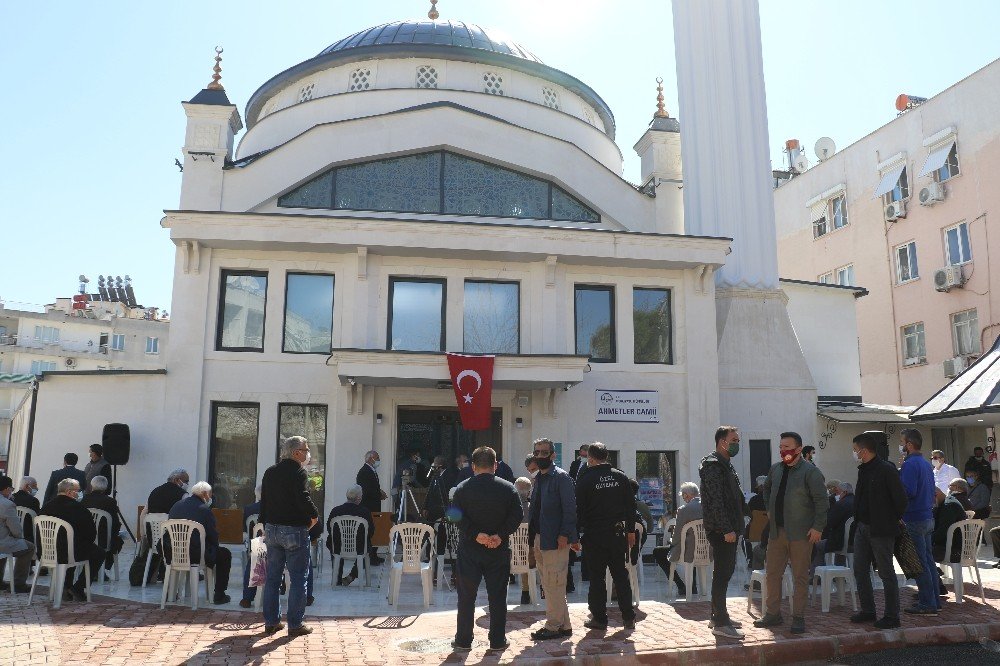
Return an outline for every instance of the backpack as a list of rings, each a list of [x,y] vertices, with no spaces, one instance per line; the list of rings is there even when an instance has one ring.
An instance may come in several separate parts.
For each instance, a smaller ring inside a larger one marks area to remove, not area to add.
[[[149,547],[143,543],[143,545],[130,567],[128,576],[130,585],[135,588],[143,585],[143,576],[149,551]],[[162,558],[159,552],[154,552],[150,564],[148,577],[146,582],[155,582],[159,571],[162,565]]]

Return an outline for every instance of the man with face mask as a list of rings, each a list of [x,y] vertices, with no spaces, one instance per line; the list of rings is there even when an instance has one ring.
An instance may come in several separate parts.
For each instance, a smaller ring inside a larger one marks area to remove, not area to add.
[[[171,472],[166,482],[152,490],[149,495],[146,506],[147,513],[169,513],[174,504],[182,499],[187,493],[189,476],[186,470],[179,468]]]
[[[728,586],[735,569],[738,537],[743,532],[745,499],[737,473],[729,460],[739,452],[740,436],[736,426],[720,426],[715,432],[715,450],[700,461],[701,490],[704,527],[709,541],[713,549],[713,574],[711,596],[711,617],[709,625],[715,635],[727,638],[741,640],[746,636],[738,630],[742,625],[730,619],[726,604]]]
[[[583,444],[579,447],[577,459],[573,460],[568,471],[570,475],[574,480],[578,480],[580,473],[586,469],[587,464],[589,444]]]
[[[820,541],[827,522],[829,503],[825,480],[822,473],[802,456],[803,446],[801,435],[792,431],[780,434],[779,449],[782,460],[771,467],[764,485],[763,497],[768,509],[770,532],[765,559],[768,595],[765,604],[765,615],[753,624],[757,627],[770,627],[780,625],[783,621],[780,609],[783,573],[790,563],[794,584],[791,611],[791,633],[805,633],[804,615],[808,592],[809,574],[813,546]]]
[[[13,493],[10,498],[16,507],[23,507],[31,510],[37,515],[41,505],[37,497],[38,487],[36,479],[30,476],[22,477],[18,491]],[[30,515],[25,514],[22,527],[24,535],[34,535],[33,523]]]
[[[14,565],[11,579],[14,584],[14,591],[18,593],[29,592],[30,588],[26,582],[34,551],[33,543],[25,539],[32,533],[23,532],[16,511],[15,505],[12,500],[13,483],[9,477],[0,475],[0,552],[7,553],[11,556],[0,562],[0,581],[3,577],[5,565],[12,560]]]
[[[69,523],[73,529],[73,541],[72,545],[75,561],[80,562],[89,559],[91,575],[95,577],[97,570],[107,553],[95,544],[97,533],[90,512],[81,505],[82,493],[79,482],[75,479],[64,479],[57,484],[57,495],[42,506],[39,516],[50,516],[61,519]],[[64,601],[85,601],[87,582],[83,567],[80,567],[78,580],[72,582],[75,572],[71,569],[66,572]],[[60,561],[67,561],[68,554],[64,538],[57,541],[57,553]],[[39,552],[41,544],[35,544]]]
[[[923,571],[916,579],[919,597],[916,604],[905,609],[907,613],[925,615],[937,615],[941,607],[937,592],[940,585],[932,547],[932,536],[935,525],[933,515],[936,488],[931,464],[922,456],[922,435],[917,429],[907,428],[900,431],[900,451],[906,456],[899,474],[908,498],[906,511],[903,516],[903,520],[923,565]]]
[[[967,475],[969,471],[975,471],[978,482],[984,485],[991,490],[993,485],[991,463],[984,457],[984,448],[976,446],[972,455],[966,462],[964,468]]]
[[[387,494],[381,489],[379,476],[377,471],[381,463],[378,451],[370,450],[365,455],[364,463],[357,473],[356,482],[362,489],[362,496],[361,505],[373,513],[381,511],[382,500],[387,499]],[[374,566],[380,566],[385,560],[378,556],[376,548],[372,547],[369,551],[369,561]]]
[[[958,469],[947,463],[943,451],[939,450],[934,450],[931,454],[931,463],[933,467],[933,472],[935,485],[943,494],[948,495],[951,481],[963,478]]]
[[[979,476],[976,471],[972,469],[966,470],[966,478],[969,488],[969,500],[971,508],[975,513],[975,519],[985,519],[989,517],[990,511],[990,488],[985,484],[980,482]]]
[[[215,571],[215,584],[213,604],[224,604],[229,602],[230,598],[226,593],[231,567],[232,553],[227,548],[220,546],[215,517],[211,510],[212,502],[212,486],[206,482],[202,481],[194,484],[188,497],[176,503],[169,512],[169,519],[191,520],[201,524],[205,530],[205,544],[200,544],[200,535],[192,534],[190,545],[191,562],[200,562],[203,547],[207,566]],[[166,561],[170,562],[170,551],[169,536],[165,536],[163,545]]]

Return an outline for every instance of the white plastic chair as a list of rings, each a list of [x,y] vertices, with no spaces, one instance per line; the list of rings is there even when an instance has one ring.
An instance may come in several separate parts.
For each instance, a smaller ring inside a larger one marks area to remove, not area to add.
[[[33,534],[35,520],[37,520],[37,513],[32,509],[20,506],[16,506],[16,513],[23,530],[23,538],[29,539],[29,535]],[[25,521],[25,517],[30,517],[31,521],[27,529],[24,529]]]
[[[846,520],[844,527],[844,536],[842,548],[838,551],[825,553],[825,565],[832,566],[836,564],[836,556],[839,555],[845,558],[847,568],[853,568],[853,549],[850,544],[851,529],[855,518],[851,517]]]
[[[183,576],[187,576],[187,582],[190,586],[192,609],[197,611],[198,601],[199,572],[204,572],[206,595],[206,600],[210,603],[214,582],[214,571],[206,565],[205,559],[206,543],[205,527],[196,521],[177,519],[169,519],[162,524],[161,541],[163,535],[169,534],[171,551],[171,561],[165,564],[165,571],[161,604],[161,609],[165,608],[166,600],[172,596],[177,584]],[[190,557],[191,536],[196,533],[200,536],[200,562],[193,562]]]
[[[845,592],[850,592],[852,599],[853,608],[856,612],[858,608],[855,581],[852,567],[834,565],[818,566],[814,569],[813,580],[820,579],[820,591],[822,612],[829,612],[833,582],[839,579],[843,582],[838,585],[840,606],[845,606]],[[813,581],[810,581],[810,600],[813,595]]]
[[[510,572],[518,582],[520,575],[527,575],[529,596],[532,605],[538,605],[539,601],[537,578],[537,569],[530,567],[529,556],[528,523],[522,523],[509,539],[511,554],[511,565]],[[441,575],[439,572],[439,588],[440,586]]]
[[[446,560],[451,559],[454,563],[457,559],[457,554],[459,534],[457,525],[447,520],[442,520],[437,523],[444,526],[446,536],[445,549],[444,553],[438,553],[436,557],[437,565],[437,588],[442,591],[446,585],[450,591],[451,583],[449,578],[445,575],[444,570]]]
[[[338,516],[329,521],[327,528],[333,546],[332,534],[335,527],[338,529],[340,537],[340,551],[332,552],[332,566],[331,587],[336,585],[342,562],[346,571],[348,563],[355,563],[359,570],[359,578],[363,571],[365,588],[370,585],[370,573],[368,565],[367,550],[366,545],[361,553],[356,552],[359,537],[364,545],[368,543],[367,522],[362,518],[351,516]]]
[[[942,567],[948,567],[954,584],[956,602],[963,602],[964,585],[962,569],[966,567],[970,569],[970,573],[974,572],[976,580],[979,586],[982,604],[986,603],[978,565],[977,557],[980,540],[985,527],[985,521],[981,519],[969,519],[957,522],[950,526],[945,545],[945,554],[944,561],[937,563]],[[950,562],[953,538],[957,532],[962,540],[961,558],[959,562]]]
[[[684,525],[679,543],[680,553],[679,561],[671,563],[667,581],[668,587],[671,591],[671,600],[676,600],[673,584],[674,575],[678,565],[684,565],[684,581],[686,588],[686,601],[693,601],[692,583],[693,575],[699,575],[698,581],[701,591],[701,596],[706,596],[710,589],[710,580],[713,564],[710,546],[702,519],[689,521]],[[685,562],[686,545],[689,539],[693,539],[694,545],[693,562]]]
[[[766,611],[764,609],[767,596],[767,589],[766,574],[765,570],[753,570],[751,573],[747,597],[747,613],[751,610],[754,593],[754,582],[759,583],[762,613]],[[786,566],[782,576],[782,596],[790,600],[792,596],[793,581],[790,569]]]
[[[401,579],[404,574],[419,574],[422,581],[424,606],[428,607],[432,604],[433,580],[433,562],[429,556],[427,562],[422,561],[425,541],[434,542],[434,532],[431,526],[418,523],[403,523],[392,526],[389,533],[390,543],[394,544],[398,542],[401,546],[401,560],[396,562],[396,548],[391,549],[388,604],[397,605]]]
[[[43,567],[48,568],[50,573],[49,598],[53,603],[53,608],[60,609],[67,571],[72,570],[74,575],[80,567],[84,567],[84,578],[87,601],[91,601],[90,580],[90,565],[88,560],[77,562],[73,551],[74,535],[73,527],[67,522],[61,519],[49,516],[40,516],[35,519],[35,530],[41,545],[41,555],[36,566],[27,603],[31,603],[40,571]],[[60,530],[65,532],[67,551],[67,563],[58,563],[57,543]]]
[[[633,606],[639,608],[640,600],[640,590],[639,579],[641,576],[641,555],[639,560],[635,566],[631,561],[631,550],[626,546],[625,558],[626,570],[628,575],[632,592]],[[611,604],[613,582],[609,568],[606,572],[606,585],[607,591],[606,595],[607,603]],[[641,543],[641,539],[644,528],[643,522],[635,522],[635,529],[637,533],[637,544]]]
[[[250,542],[253,537],[254,528],[259,521],[259,514],[252,514],[247,517],[244,526],[244,532],[246,536],[244,539],[244,549],[241,555],[243,568],[246,568],[250,553]]]
[[[110,513],[101,509],[89,508],[97,532],[99,536],[103,525],[106,538],[105,542],[109,550],[112,542],[112,517]],[[105,581],[109,580],[107,571],[104,566],[100,566],[97,575],[99,583],[102,579]],[[114,569],[114,580],[119,582],[119,577],[118,554],[113,555]],[[97,540],[98,546],[100,540]]]
[[[150,547],[147,555],[141,588],[145,588],[147,584],[150,569],[153,556],[159,547],[162,535],[162,526],[169,518],[168,513],[153,513],[146,514],[143,520],[143,539],[147,534],[151,535],[150,540]]]

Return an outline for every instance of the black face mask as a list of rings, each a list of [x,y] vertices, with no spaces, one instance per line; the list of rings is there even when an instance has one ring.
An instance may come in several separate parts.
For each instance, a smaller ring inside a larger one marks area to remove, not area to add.
[[[535,457],[534,461],[539,470],[544,470],[549,469],[552,465],[552,460],[549,458],[541,458]]]

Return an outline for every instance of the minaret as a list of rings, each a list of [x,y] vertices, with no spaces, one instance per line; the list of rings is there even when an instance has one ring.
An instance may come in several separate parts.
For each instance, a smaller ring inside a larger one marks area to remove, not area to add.
[[[743,440],[770,439],[772,453],[770,463],[777,459],[778,434],[785,430],[797,431],[807,443],[815,443],[816,388],[788,317],[786,295],[779,289],[776,253],[776,241],[758,0],[673,0],[673,16],[680,113],[685,120],[682,151],[685,175],[683,192],[686,234],[732,237],[732,252],[715,275],[721,420],[742,428]],[[734,462],[746,480],[749,475],[749,446]]]
[[[237,107],[230,102],[221,83],[221,55],[224,49],[216,47],[215,65],[211,82],[188,102],[182,102],[187,118],[185,141],[183,149],[184,156],[180,208],[184,210],[221,210],[223,170],[226,160],[232,160],[235,134],[244,127]]]
[[[684,234],[683,180],[680,124],[677,119],[671,118],[665,108],[662,83],[663,78],[657,78],[657,109],[647,130],[633,147],[641,159],[641,181],[644,187],[649,188],[655,194],[655,231],[662,233]]]

